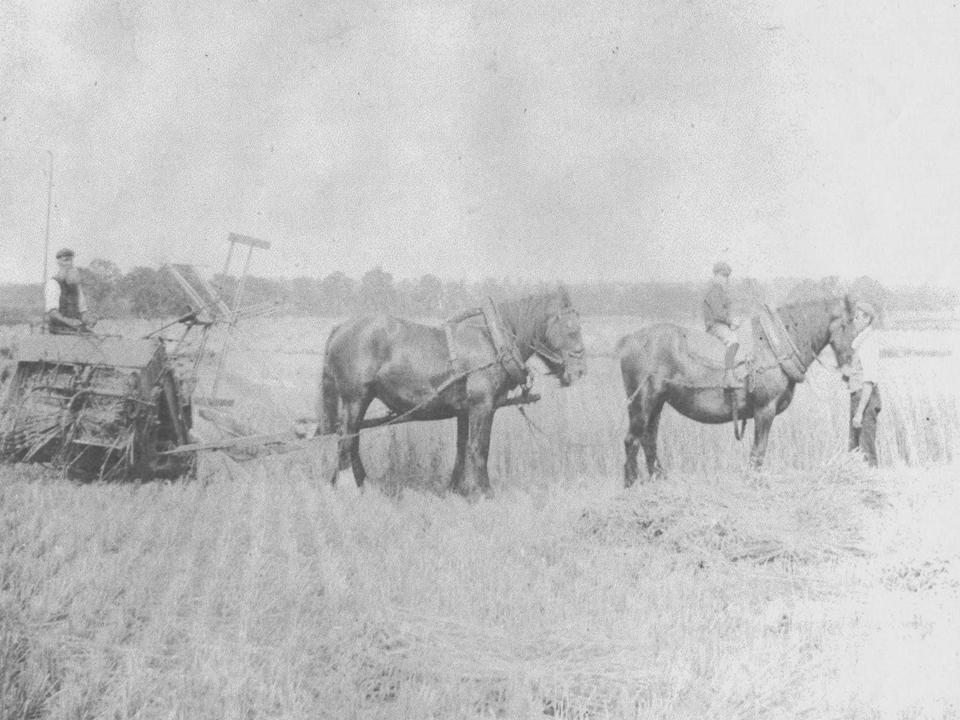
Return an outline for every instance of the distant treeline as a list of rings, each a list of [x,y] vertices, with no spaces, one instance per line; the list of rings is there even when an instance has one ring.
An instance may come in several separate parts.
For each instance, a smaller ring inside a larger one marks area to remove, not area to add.
[[[277,305],[283,313],[316,316],[343,316],[357,313],[383,311],[410,317],[441,318],[478,304],[488,297],[498,300],[515,298],[553,288],[556,284],[492,278],[477,282],[443,280],[429,273],[417,279],[397,279],[378,265],[356,280],[338,271],[321,278],[304,277],[281,279],[248,276],[243,287],[242,306]],[[111,261],[98,259],[79,269],[90,309],[100,317],[175,317],[188,310],[188,299],[168,270],[138,267],[124,273]],[[566,284],[580,310],[584,315],[627,315],[687,321],[697,318],[707,281],[699,282],[590,282]],[[864,276],[844,286],[835,277],[818,280],[784,279],[761,283],[748,279],[733,283],[731,291],[742,310],[757,298],[774,304],[845,291],[878,304],[885,311],[934,311],[955,308],[958,300],[956,292],[931,288],[887,288]],[[36,285],[0,285],[0,324],[12,324],[38,321],[42,314],[42,290]],[[215,275],[212,282],[231,306],[237,286],[236,277]]]

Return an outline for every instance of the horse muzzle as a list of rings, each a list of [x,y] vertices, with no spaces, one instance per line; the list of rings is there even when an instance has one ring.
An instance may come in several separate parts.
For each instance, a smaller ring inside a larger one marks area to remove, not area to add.
[[[567,356],[558,375],[561,386],[565,387],[569,386],[586,375],[586,365],[582,356]]]

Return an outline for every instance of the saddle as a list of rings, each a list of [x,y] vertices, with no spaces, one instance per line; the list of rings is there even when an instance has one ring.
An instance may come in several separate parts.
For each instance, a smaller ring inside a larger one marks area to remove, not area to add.
[[[728,347],[719,339],[705,331],[692,329],[684,329],[683,334],[688,354],[696,360],[720,370],[732,369],[734,378],[738,381],[743,382],[749,373],[751,365],[755,355],[756,337],[752,325],[743,324],[736,331],[738,345],[734,356],[728,357]]]
[[[457,348],[454,337],[454,329],[458,324],[475,317],[482,317],[498,361],[512,380],[519,384],[527,384],[528,372],[517,345],[504,325],[498,309],[492,300],[488,298],[482,306],[464,311],[447,319],[443,325],[448,347],[450,363],[454,365],[458,361]]]
[[[797,383],[805,380],[805,368],[783,324],[770,308],[765,307],[750,318],[750,323],[743,323],[736,331],[738,346],[735,356],[727,358],[728,348],[722,341],[704,331],[685,329],[683,333],[688,353],[697,360],[721,370],[733,369],[733,378],[743,382],[757,364],[757,357],[761,348],[767,347],[785,374]]]

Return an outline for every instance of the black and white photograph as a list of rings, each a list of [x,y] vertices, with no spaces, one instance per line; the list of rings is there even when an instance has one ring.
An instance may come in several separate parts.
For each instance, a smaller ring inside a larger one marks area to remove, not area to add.
[[[6,0],[0,4],[0,720],[602,720],[947,720],[960,717],[960,8],[957,2],[742,0],[322,0]]]

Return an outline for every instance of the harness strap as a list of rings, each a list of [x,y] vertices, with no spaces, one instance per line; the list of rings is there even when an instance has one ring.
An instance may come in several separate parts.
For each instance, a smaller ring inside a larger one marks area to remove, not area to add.
[[[453,330],[453,325],[450,321],[446,321],[443,325],[445,335],[448,348],[448,357],[450,365],[452,366],[456,365],[458,359],[459,359],[456,346],[454,341]]]
[[[725,394],[730,398],[731,406],[731,412],[734,435],[736,441],[741,441],[743,437],[746,428],[747,418],[738,419],[738,411],[736,393],[735,388],[725,388]]]
[[[499,360],[510,377],[515,381],[522,384],[526,383],[528,376],[525,364],[513,338],[507,338],[499,311],[492,299],[488,297],[482,309],[485,320]]]
[[[445,335],[448,348],[448,355],[449,363],[453,368],[460,358],[455,340],[454,332],[455,326],[471,318],[482,315],[480,308],[472,308],[461,312],[447,319],[443,324],[443,328]]]
[[[767,343],[784,373],[795,382],[800,383],[805,380],[806,365],[799,350],[791,337],[789,332],[777,313],[770,308],[767,304],[763,302],[762,306],[765,312],[760,315],[759,322]],[[789,346],[784,352],[783,345]]]
[[[514,339],[508,336],[498,309],[492,299],[488,297],[486,301],[481,307],[469,309],[451,317],[443,325],[448,347],[449,360],[452,367],[459,359],[454,334],[454,326],[468,319],[479,316],[483,317],[497,360],[511,379],[518,384],[524,385],[528,383],[529,375],[525,364]]]

